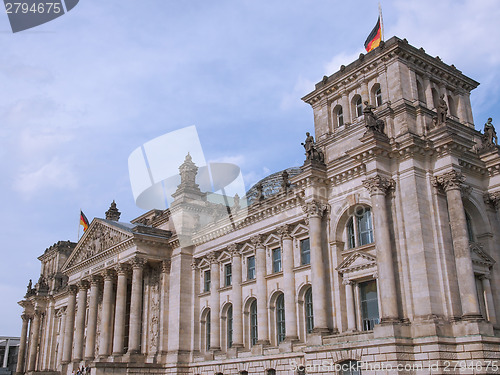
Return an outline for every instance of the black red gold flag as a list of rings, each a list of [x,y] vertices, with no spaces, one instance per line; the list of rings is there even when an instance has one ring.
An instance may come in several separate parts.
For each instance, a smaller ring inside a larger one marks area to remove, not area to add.
[[[80,210],[80,225],[82,225],[84,229],[84,233],[88,228],[89,226],[89,222],[87,218],[83,212],[83,211]]]
[[[364,46],[367,52],[369,52],[380,45],[382,32],[381,31],[381,25],[380,18],[379,16],[377,23],[369,35],[364,44]]]

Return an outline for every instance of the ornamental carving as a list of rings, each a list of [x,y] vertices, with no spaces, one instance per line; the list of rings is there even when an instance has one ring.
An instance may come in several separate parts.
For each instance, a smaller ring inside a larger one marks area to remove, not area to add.
[[[138,268],[143,268],[146,263],[146,260],[142,258],[136,257],[132,259],[129,262],[133,268],[137,269]]]
[[[306,214],[308,218],[313,217],[319,217],[321,218],[326,213],[328,209],[328,205],[324,203],[317,201],[314,200],[303,205],[302,208],[303,210]]]
[[[114,269],[118,275],[125,275],[129,272],[130,268],[130,267],[128,264],[124,263],[118,263],[114,268]]]
[[[98,254],[127,239],[129,237],[124,234],[107,226],[98,223],[87,236],[79,250],[79,252],[72,264],[77,264]]]
[[[163,260],[162,263],[162,273],[170,273],[171,267],[171,260]]]
[[[207,254],[206,258],[210,264],[214,264],[218,263],[217,256],[215,252],[214,252]]]
[[[290,234],[292,227],[291,229],[291,225],[287,224],[278,227],[277,231],[279,235],[282,239],[290,239],[292,238]]]
[[[445,193],[450,190],[461,190],[462,185],[466,179],[464,175],[460,172],[453,170],[442,175],[434,177],[433,181],[433,185],[437,187],[440,186],[444,189]]]
[[[363,186],[369,191],[370,195],[379,194],[385,194],[391,190],[393,190],[395,186],[395,182],[393,179],[382,177],[379,174],[374,177],[370,178],[363,181]]]
[[[159,267],[157,266],[150,269],[148,286],[150,291],[150,312],[149,337],[150,335],[149,344],[149,352],[152,354],[156,353],[158,348],[158,335],[159,331],[160,309],[160,295],[159,291],[160,273]]]
[[[255,235],[250,238],[250,242],[251,242],[254,248],[260,247],[258,248],[264,247],[263,243],[263,239],[262,235]]]
[[[487,193],[483,196],[484,200],[485,203],[495,209],[498,209],[500,205],[500,190],[499,192],[489,193]]]
[[[234,244],[230,244],[228,247],[228,251],[231,255],[231,257],[237,257],[241,256],[241,254],[238,246],[235,242]]]

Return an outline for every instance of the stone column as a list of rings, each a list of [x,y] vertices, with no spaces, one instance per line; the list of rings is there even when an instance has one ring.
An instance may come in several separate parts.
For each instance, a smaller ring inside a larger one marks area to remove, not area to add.
[[[346,301],[347,323],[347,329],[349,332],[356,331],[356,322],[355,307],[353,291],[353,282],[347,279],[343,279],[343,283],[345,286]]]
[[[31,372],[35,371],[39,340],[40,328],[41,317],[42,313],[38,310],[35,310],[34,314],[33,325],[33,330],[29,350],[29,356],[28,367],[27,372]]]
[[[2,367],[6,368],[8,365],[9,352],[10,346],[10,339],[7,339],[6,342],[5,350],[4,355]]]
[[[42,329],[46,332],[45,335],[45,339],[43,357],[42,365],[41,369],[44,370],[51,368],[50,362],[53,355],[53,342],[55,334],[54,335],[55,316],[54,318],[55,308],[55,302],[52,297],[49,297],[49,304],[45,327]]]
[[[344,124],[353,122],[352,121],[351,112],[351,107],[349,101],[348,93],[345,90],[342,94],[342,108],[343,112]]]
[[[22,327],[18,355],[18,359],[16,369],[16,374],[20,374],[24,372],[24,368],[26,348],[27,339],[28,331],[28,325],[30,318],[24,312],[21,316],[22,320]]]
[[[397,295],[391,241],[388,223],[390,222],[386,204],[386,193],[394,187],[394,181],[377,175],[364,181],[363,185],[370,193],[372,204],[375,243],[376,247],[377,265],[379,278],[378,279],[380,294],[379,299],[383,302],[380,317],[381,323],[398,321]]]
[[[90,360],[94,359],[95,353],[96,332],[97,324],[98,304],[100,277],[94,276],[91,278],[90,293],[89,310],[88,317],[87,332],[85,348],[85,359]]]
[[[143,291],[143,268],[146,260],[139,258],[135,258],[132,262],[132,275],[131,298],[130,312],[129,337],[128,353],[132,354],[135,353],[140,353],[141,326]]]
[[[103,296],[101,316],[101,322],[99,340],[99,350],[98,355],[101,357],[106,357],[110,355],[110,346],[112,331],[111,323],[112,319],[113,286],[113,274],[110,269],[106,269],[102,274],[104,279]]]
[[[78,285],[79,290],[78,293],[77,310],[75,328],[74,342],[73,361],[81,361],[83,358],[83,347],[85,324],[86,310],[87,294],[87,290],[89,286],[87,281],[81,281]]]
[[[66,312],[65,310],[62,314],[61,319],[61,326],[58,338],[58,349],[56,361],[55,366],[59,366],[62,362],[63,355],[64,341],[64,335],[66,324]]]
[[[208,257],[211,265],[211,274],[210,297],[210,322],[211,326],[210,343],[210,349],[215,351],[216,350],[220,350],[220,296],[219,292],[220,284],[220,266],[215,254],[211,253]]]
[[[242,289],[241,285],[242,281],[242,271],[241,254],[236,244],[231,244],[228,248],[232,257],[232,289],[233,311],[233,347],[243,347],[243,324],[242,301]]]
[[[113,335],[113,346],[112,355],[120,355],[124,353],[124,344],[125,322],[127,292],[127,276],[128,266],[122,262],[114,268],[117,273],[117,286],[115,308],[114,337]]]
[[[66,320],[64,336],[64,346],[63,350],[62,363],[68,363],[71,361],[71,357],[73,344],[73,335],[74,331],[76,298],[77,287],[74,285],[69,285],[68,288],[68,303],[66,311]]]
[[[290,225],[284,225],[278,228],[278,232],[282,240],[282,250],[283,272],[284,291],[285,313],[286,318],[285,321],[285,325],[286,339],[289,341],[298,339],[295,292],[295,277],[293,269],[294,265],[293,246],[293,241],[290,235]]]
[[[466,178],[459,172],[453,170],[435,178],[434,184],[442,186],[446,194],[455,260],[462,308],[462,317],[466,319],[480,319],[482,318],[477,297],[477,292],[469,245],[469,239],[465,215],[461,193],[461,187]]]
[[[255,249],[256,270],[257,306],[258,332],[258,344],[266,345],[270,344],[269,339],[268,321],[267,296],[267,282],[265,278],[266,274],[266,253],[264,245],[262,243],[262,239],[260,235],[258,235],[251,238],[251,241]]]
[[[494,325],[496,325],[497,321],[496,318],[496,314],[491,287],[490,280],[490,276],[489,274],[487,275],[482,275],[481,278],[482,285],[484,293],[487,313],[488,321]]]
[[[165,260],[162,262],[161,295],[161,303],[160,334],[160,353],[165,354],[168,350],[168,330],[169,308],[169,286],[170,282],[171,260]],[[196,290],[196,294],[192,294],[197,298],[198,290]]]
[[[327,205],[317,201],[311,201],[302,208],[308,216],[310,241],[311,275],[313,306],[314,326],[313,333],[329,332],[327,320],[327,309],[326,305],[327,301],[327,295],[325,283],[325,261],[323,257],[322,242],[322,218],[324,213],[327,209]]]

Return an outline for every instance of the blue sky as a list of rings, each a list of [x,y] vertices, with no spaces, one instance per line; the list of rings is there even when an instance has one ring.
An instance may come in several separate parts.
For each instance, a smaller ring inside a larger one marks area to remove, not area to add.
[[[23,297],[29,279],[37,280],[41,268],[37,256],[59,239],[76,241],[80,206],[89,218],[102,217],[114,198],[122,214],[122,220],[128,221],[144,212],[135,207],[128,177],[127,158],[135,148],[160,135],[187,126],[196,125],[207,160],[233,162],[241,166],[247,188],[264,176],[288,167],[301,165],[304,159],[302,143],[306,131],[313,131],[312,109],[299,99],[312,90],[316,82],[357,58],[378,16],[377,1],[291,0],[284,1],[240,0],[139,1],[121,0],[94,1],[82,0],[71,12],[49,23],[12,35],[6,15],[0,18],[0,161],[2,208],[0,212],[0,298],[0,335],[20,335],[21,309],[16,303]],[[498,47],[500,4],[497,0],[382,1],[386,40],[395,35],[455,66],[482,84],[471,94],[476,127],[481,129],[487,118],[493,117],[493,124],[500,124],[500,51]]]

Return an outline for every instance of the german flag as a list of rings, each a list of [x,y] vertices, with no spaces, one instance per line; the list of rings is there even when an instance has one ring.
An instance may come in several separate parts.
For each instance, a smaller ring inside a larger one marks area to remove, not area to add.
[[[369,35],[364,44],[364,46],[367,52],[369,52],[378,47],[381,41],[381,25],[380,18],[379,16],[377,23]]]
[[[82,225],[84,229],[84,233],[88,228],[89,226],[89,222],[87,218],[83,212],[84,211],[80,211],[80,225]]]

